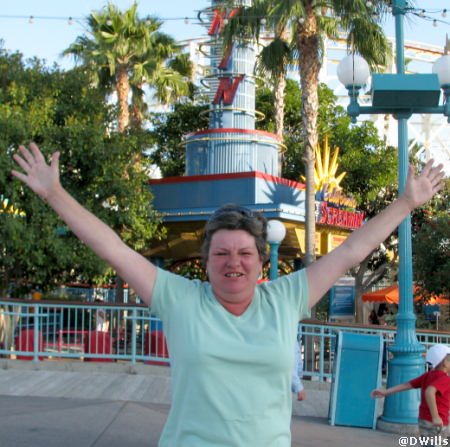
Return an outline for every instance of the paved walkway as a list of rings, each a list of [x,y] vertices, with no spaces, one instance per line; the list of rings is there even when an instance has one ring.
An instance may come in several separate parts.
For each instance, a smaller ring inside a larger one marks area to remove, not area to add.
[[[29,397],[0,395],[0,446],[5,447],[150,447],[156,447],[169,409],[169,405],[124,401],[110,401],[94,399],[85,399],[50,397]],[[398,446],[399,435],[388,434],[368,429],[330,426],[324,418],[306,417],[294,417],[292,423],[292,446],[311,447],[327,446],[340,447],[367,445],[374,447],[385,447]]]
[[[112,365],[92,365],[91,370],[71,371],[66,369],[76,369],[73,365],[60,363],[57,368],[62,370],[42,370],[44,362],[38,365],[29,362],[19,367],[0,363],[0,447],[156,447],[169,410],[167,383],[169,379],[167,368],[153,367],[151,376],[139,369],[125,372]],[[399,435],[385,433],[375,430],[329,425],[326,417],[308,416],[294,416],[292,420],[292,446],[311,447],[327,446],[340,447],[367,445],[374,447],[399,446]]]

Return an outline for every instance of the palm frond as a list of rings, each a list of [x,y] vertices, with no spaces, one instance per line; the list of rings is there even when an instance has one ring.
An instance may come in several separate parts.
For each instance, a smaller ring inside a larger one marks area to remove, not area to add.
[[[320,15],[316,17],[318,29],[320,29],[322,33],[326,35],[328,38],[337,40],[339,37],[339,21],[336,17],[332,17]]]
[[[189,54],[185,53],[177,56],[168,62],[168,67],[186,77],[189,78],[193,77],[194,65],[189,56]]]
[[[263,75],[270,75],[270,77],[276,77],[278,74],[286,72],[287,66],[290,62],[294,61],[290,45],[287,41],[279,37],[275,37],[268,45],[263,48],[258,56],[256,66],[256,72]]]
[[[250,7],[246,8],[242,8],[232,17],[228,21],[222,30],[221,37],[223,38],[225,47],[231,45],[236,39],[243,38],[252,38],[257,39],[260,35],[264,27],[264,20],[267,24],[267,11],[264,2],[256,2]]]
[[[373,70],[376,70],[377,66],[385,66],[392,51],[388,41],[385,36],[382,29],[378,24],[362,19],[354,19],[348,32],[348,46],[353,45],[356,51],[360,53],[367,61]]]

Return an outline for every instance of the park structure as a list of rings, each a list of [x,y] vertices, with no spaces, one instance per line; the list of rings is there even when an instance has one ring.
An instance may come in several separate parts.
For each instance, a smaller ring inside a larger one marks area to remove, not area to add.
[[[186,147],[186,167],[184,176],[151,180],[150,185],[154,198],[153,206],[162,217],[167,230],[167,238],[163,241],[156,241],[145,254],[158,264],[168,260],[175,266],[199,258],[201,233],[206,221],[217,208],[226,203],[235,203],[262,213],[266,218],[280,220],[286,226],[286,236],[279,248],[280,259],[293,260],[296,267],[301,266],[301,259],[305,253],[305,185],[279,176],[279,160],[283,145],[278,136],[272,133],[255,129],[255,123],[261,114],[255,110],[255,94],[256,82],[254,71],[257,47],[254,43],[247,40],[236,40],[233,45],[225,49],[220,34],[225,21],[236,13],[235,9],[226,8],[223,0],[212,0],[210,7],[200,13],[207,18],[204,22],[207,30],[210,62],[210,72],[201,82],[209,87],[209,129],[190,133],[181,143]],[[342,243],[351,232],[363,224],[364,214],[356,209],[356,205],[351,198],[344,197],[339,189],[331,185],[326,185],[316,195],[316,225],[315,244],[316,256],[324,255]]]

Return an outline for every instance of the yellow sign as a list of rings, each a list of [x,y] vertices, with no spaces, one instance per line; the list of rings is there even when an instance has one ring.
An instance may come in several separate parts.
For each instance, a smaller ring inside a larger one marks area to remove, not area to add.
[[[322,235],[322,253],[320,254],[324,255],[328,253],[339,246],[340,245],[346,240],[347,236],[345,235],[334,234],[329,232],[323,232]]]
[[[331,250],[338,247],[339,246],[346,240],[347,236],[339,235],[333,235],[332,233],[331,238]]]
[[[305,230],[302,228],[295,228],[295,231],[298,242],[302,253],[306,253],[305,234]],[[315,253],[320,255],[321,251],[321,232],[316,232],[315,235]]]
[[[328,143],[328,136],[325,135],[323,151],[318,143],[315,150],[316,160],[314,174],[315,191],[320,191],[326,186],[332,190],[334,189],[341,190],[340,183],[346,174],[345,172],[344,172],[337,176],[338,163],[337,161],[339,153],[339,147],[336,147],[333,154],[331,156],[331,149]],[[306,180],[304,176],[300,178],[305,182]]]
[[[331,184],[326,183],[323,187],[321,193],[320,197],[322,201],[328,202],[328,203],[337,207],[344,207],[349,208],[356,209],[357,205],[356,200],[351,197],[347,197],[343,194],[341,190]]]

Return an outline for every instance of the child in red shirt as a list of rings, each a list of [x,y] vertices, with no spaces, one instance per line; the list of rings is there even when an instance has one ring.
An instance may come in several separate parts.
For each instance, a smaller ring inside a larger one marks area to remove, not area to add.
[[[433,369],[410,381],[384,390],[376,389],[371,392],[371,396],[375,398],[381,398],[397,392],[409,390],[415,388],[421,388],[421,400],[419,408],[419,419],[418,423],[420,436],[431,436],[440,435],[444,439],[448,437],[450,432],[448,417],[450,405],[450,378],[448,375],[450,372],[450,348],[442,344],[436,344],[427,351],[426,357],[426,361],[432,365]]]

